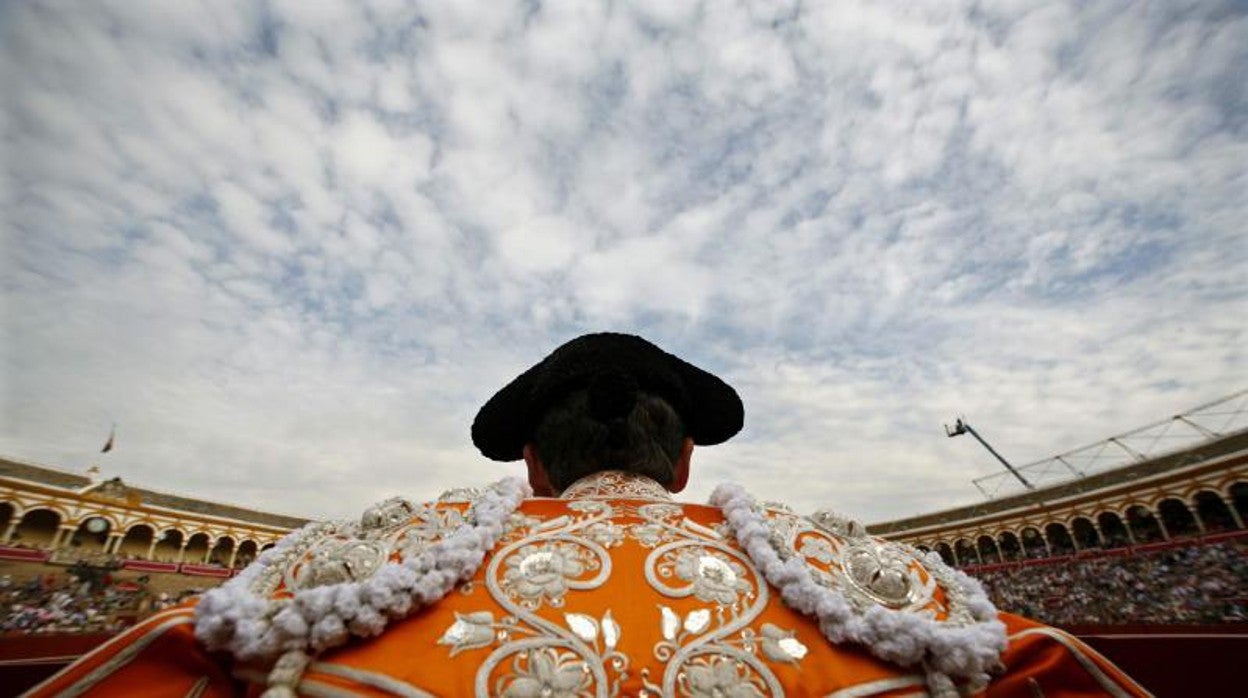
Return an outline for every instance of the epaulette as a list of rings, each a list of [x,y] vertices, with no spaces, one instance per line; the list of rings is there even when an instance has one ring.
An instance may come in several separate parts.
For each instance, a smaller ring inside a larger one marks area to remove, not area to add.
[[[927,675],[928,691],[934,695],[957,695],[959,689],[975,692],[987,684],[1007,644],[1005,628],[998,618],[997,611],[977,581],[945,564],[935,553],[924,554],[911,546],[870,537],[859,522],[827,510],[802,518],[783,508],[758,505],[741,487],[723,484],[712,494],[711,503],[722,508],[729,529],[770,584],[778,589],[787,605],[816,619],[823,634],[832,643],[853,642],[876,656],[899,665],[921,667]]]
[[[290,696],[312,654],[345,643],[350,636],[370,637],[381,633],[389,620],[404,617],[417,608],[437,602],[459,583],[471,579],[504,530],[506,521],[532,491],[520,479],[508,478],[480,491],[457,493],[453,498],[468,502],[466,509],[415,504],[396,497],[368,509],[358,522],[346,521],[312,523],[286,537],[231,581],[204,594],[196,609],[196,638],[211,650],[226,650],[241,660],[276,661],[269,675],[266,697]]]

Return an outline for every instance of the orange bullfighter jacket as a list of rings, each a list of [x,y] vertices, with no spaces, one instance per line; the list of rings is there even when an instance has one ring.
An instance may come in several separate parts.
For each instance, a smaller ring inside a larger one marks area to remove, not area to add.
[[[479,490],[455,490],[423,506],[396,497],[369,509],[359,521],[309,524],[266,552],[240,575],[191,604],[152,615],[32,690],[31,696],[504,696],[838,696],[1142,696],[1148,693],[1092,649],[1061,631],[995,610],[976,581],[909,546],[871,538],[858,523],[830,512],[801,517],[782,506],[757,503],[739,487],[720,487],[709,505],[676,504],[659,484],[640,476],[608,471],[578,481],[559,498],[533,498],[517,479]]]

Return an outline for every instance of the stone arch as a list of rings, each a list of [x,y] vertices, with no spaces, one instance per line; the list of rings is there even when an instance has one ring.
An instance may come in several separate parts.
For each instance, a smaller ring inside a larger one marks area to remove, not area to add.
[[[186,540],[185,534],[179,529],[175,527],[165,527],[156,537],[155,544],[152,549],[151,560],[161,562],[177,562],[182,545]]]
[[[942,541],[936,544],[935,549],[945,563],[951,566],[955,566],[957,563],[954,556],[953,549],[946,543]]]
[[[4,501],[0,503],[0,545],[8,545],[15,534],[22,517],[15,505],[7,501]]]
[[[238,546],[234,559],[234,563],[233,567],[241,569],[251,563],[256,557],[258,553],[258,547],[256,541],[249,539],[244,539]]]
[[[1150,509],[1140,504],[1133,504],[1128,507],[1125,514],[1126,523],[1136,543],[1146,543],[1163,541],[1166,537],[1161,528],[1161,523]]]
[[[1172,538],[1197,535],[1201,533],[1200,525],[1185,502],[1175,497],[1170,497],[1159,502],[1157,506],[1158,515],[1164,524],[1166,530]]]
[[[1089,518],[1080,516],[1073,519],[1070,526],[1071,535],[1078,548],[1083,549],[1087,549],[1099,547],[1103,547],[1100,535],[1098,533],[1095,526]]]
[[[1232,507],[1239,516],[1240,520],[1248,524],[1248,482],[1238,481],[1230,485],[1227,491],[1227,495]]]
[[[117,547],[116,552],[120,557],[134,559],[148,559],[150,549],[155,539],[155,531],[151,523],[140,522],[131,525],[126,531]]]
[[[1215,532],[1235,530],[1243,527],[1236,523],[1231,509],[1221,495],[1212,490],[1203,490],[1192,495],[1192,504],[1196,513],[1207,532]]]
[[[1057,556],[1074,554],[1077,550],[1075,543],[1065,524],[1058,522],[1051,522],[1045,526],[1044,531],[1045,538],[1049,545],[1050,554]]]
[[[1020,539],[1025,557],[1030,558],[1043,558],[1049,556],[1048,543],[1040,531],[1036,526],[1025,526],[1020,533]]]
[[[18,546],[42,549],[50,549],[58,537],[60,524],[64,521],[62,513],[47,507],[35,507],[24,512],[11,540],[10,544]]]
[[[111,517],[97,513],[90,513],[81,517],[69,540],[70,549],[80,553],[104,553],[109,541],[110,535],[117,528],[116,523]]]
[[[996,540],[991,535],[983,534],[976,539],[976,546],[979,552],[981,560],[986,563],[997,563],[1002,561]]]
[[[232,559],[235,547],[235,542],[233,537],[229,535],[221,535],[215,542],[208,555],[207,563],[222,566],[228,566],[231,559]]]
[[[211,541],[208,533],[204,531],[199,531],[191,534],[187,540],[186,545],[181,557],[181,562],[197,564],[203,563],[210,549],[210,545]]]
[[[958,560],[964,565],[972,565],[980,563],[980,559],[976,547],[966,538],[960,538],[955,541],[954,548]]]
[[[997,535],[998,548],[1003,561],[1014,561],[1022,559],[1023,555],[1022,546],[1018,536],[1012,531],[1006,530]]]
[[[1101,536],[1102,546],[1106,548],[1125,547],[1134,543],[1131,532],[1122,518],[1117,512],[1105,511],[1097,515],[1097,520]]]

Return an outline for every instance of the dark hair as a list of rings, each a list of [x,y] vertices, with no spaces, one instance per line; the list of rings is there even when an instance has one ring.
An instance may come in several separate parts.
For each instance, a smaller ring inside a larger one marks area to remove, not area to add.
[[[554,489],[561,491],[582,477],[605,470],[622,470],[647,476],[666,486],[673,483],[676,465],[686,435],[682,420],[670,404],[660,397],[638,391],[633,407],[626,415],[603,422],[591,415],[589,391],[582,389],[574,391],[544,414],[534,433],[534,445]]]

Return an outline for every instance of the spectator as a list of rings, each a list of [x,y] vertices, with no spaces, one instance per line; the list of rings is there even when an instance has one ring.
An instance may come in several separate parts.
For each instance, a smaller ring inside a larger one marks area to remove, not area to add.
[[[1119,557],[1071,558],[1045,565],[1003,567],[975,572],[1000,610],[1022,614],[1053,625],[1182,624],[1203,624],[1244,621],[1248,616],[1248,557],[1243,546],[1229,541]]]

